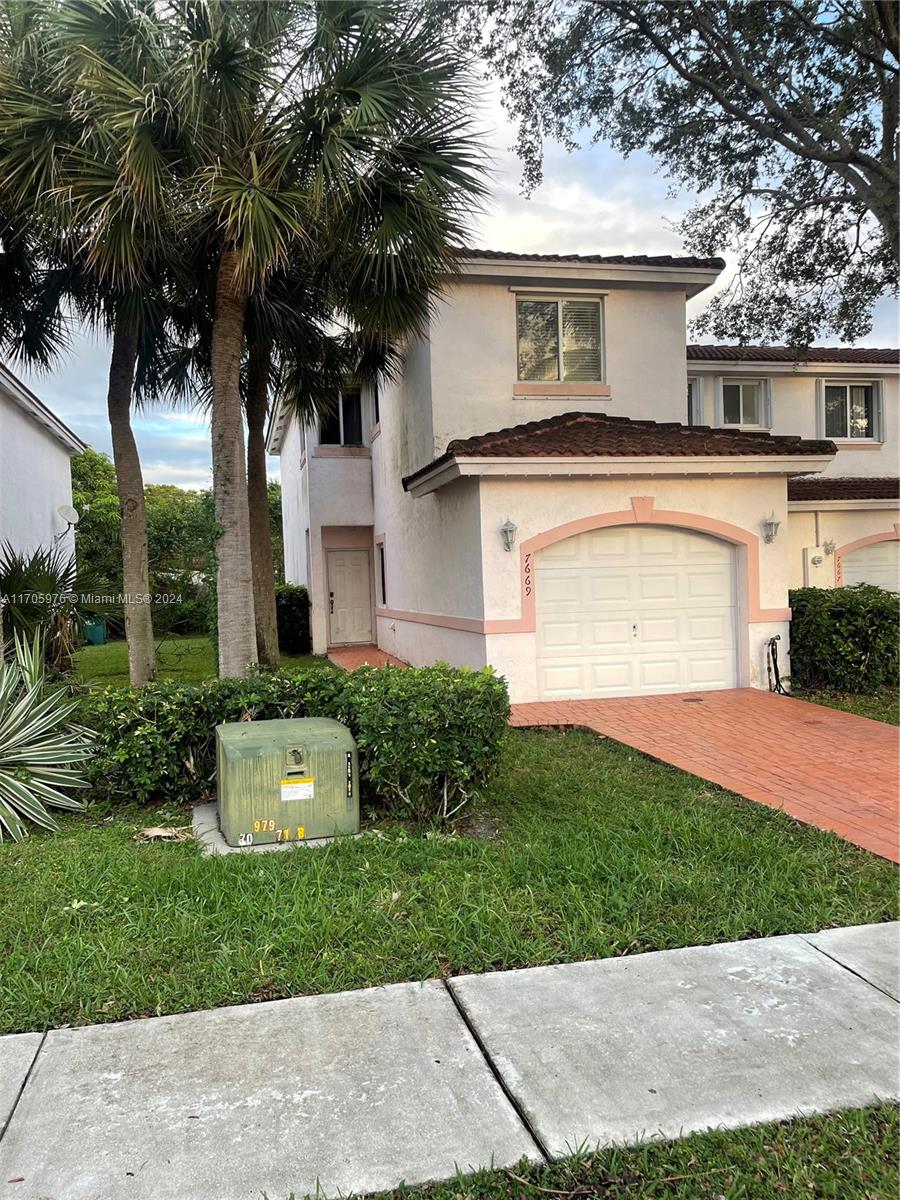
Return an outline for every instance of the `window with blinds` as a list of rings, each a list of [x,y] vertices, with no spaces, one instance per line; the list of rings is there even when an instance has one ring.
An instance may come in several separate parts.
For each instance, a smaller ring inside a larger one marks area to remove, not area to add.
[[[517,305],[518,377],[520,381],[602,382],[602,302],[598,299],[518,299]]]

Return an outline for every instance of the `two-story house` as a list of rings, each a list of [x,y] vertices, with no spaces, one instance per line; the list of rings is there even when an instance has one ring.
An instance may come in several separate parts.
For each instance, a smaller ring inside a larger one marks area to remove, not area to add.
[[[745,363],[734,373],[741,411],[735,410],[731,364],[718,358],[689,360],[685,356],[686,301],[712,284],[725,264],[715,257],[527,255],[472,250],[437,300],[426,333],[406,347],[403,372],[396,380],[344,390],[337,413],[319,427],[304,428],[281,407],[273,414],[268,448],[281,455],[287,578],[310,587],[314,648],[372,642],[409,663],[491,664],[508,679],[514,701],[765,685],[765,643],[777,633],[786,652],[789,629],[788,588],[794,581],[788,490],[794,480],[834,470],[841,457],[833,415],[827,429],[816,427],[816,397],[836,372],[814,372],[810,420],[795,428],[776,396],[781,376],[793,382],[794,366],[776,362],[755,411]],[[872,401],[873,435],[896,437],[896,397],[879,365]],[[855,392],[848,419],[858,420]],[[837,404],[826,391],[829,414]]]

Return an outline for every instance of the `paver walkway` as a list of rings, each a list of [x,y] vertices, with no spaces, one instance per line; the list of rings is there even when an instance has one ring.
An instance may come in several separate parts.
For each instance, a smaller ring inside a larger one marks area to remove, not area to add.
[[[796,699],[754,689],[732,690],[598,700],[555,701],[512,705],[511,725],[520,726],[576,726],[589,728],[762,804],[781,809],[803,822],[836,833],[852,843],[900,863],[900,770],[898,729],[884,723]]]
[[[327,651],[327,656],[332,663],[349,671],[365,665],[376,666],[397,666],[404,667],[409,665],[374,645],[350,645],[346,646],[330,647]]]
[[[337,1196],[450,1177],[459,1170],[564,1156],[577,1146],[636,1141],[868,1103],[900,1094],[898,924],[885,924],[700,947],[265,1003],[121,1023],[0,1037],[0,1200],[256,1200],[263,1192],[272,1200],[314,1193]]]

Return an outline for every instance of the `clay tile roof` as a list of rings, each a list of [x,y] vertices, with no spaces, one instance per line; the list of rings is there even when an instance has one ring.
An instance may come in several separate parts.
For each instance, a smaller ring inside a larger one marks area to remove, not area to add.
[[[804,440],[797,436],[772,435],[766,432],[752,432],[640,420],[597,413],[571,412],[477,436],[451,441],[443,455],[403,480],[405,487],[436,466],[456,458],[598,457],[713,456],[831,455],[837,452],[831,441]]]
[[[900,478],[892,477],[858,478],[814,476],[793,478],[788,483],[788,499],[794,501],[877,499],[900,500]]]
[[[553,254],[508,252],[474,248],[466,248],[459,252],[463,259],[521,260],[547,262],[563,262],[615,265],[684,268],[700,268],[718,270],[725,269],[725,261],[718,257],[699,257],[689,256],[677,257],[669,255],[605,255]]]
[[[843,347],[811,347],[803,351],[784,346],[745,346],[692,344],[687,346],[687,359],[691,361],[840,363],[845,364],[900,364],[900,349],[893,348]]]

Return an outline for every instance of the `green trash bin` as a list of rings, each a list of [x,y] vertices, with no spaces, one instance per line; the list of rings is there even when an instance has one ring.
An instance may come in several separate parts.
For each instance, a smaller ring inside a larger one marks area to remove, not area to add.
[[[84,622],[84,634],[87,642],[92,645],[105,645],[107,640],[105,622],[99,619],[89,619]]]

